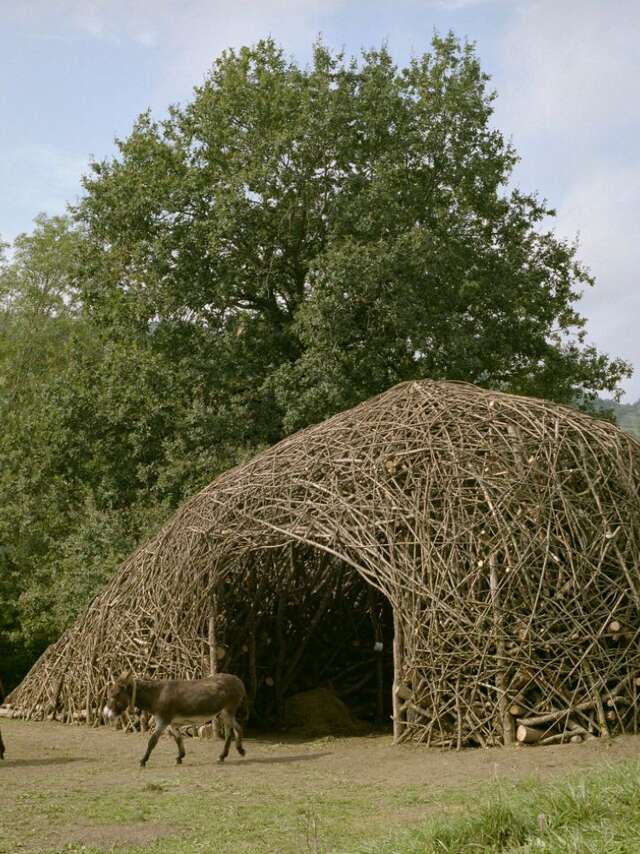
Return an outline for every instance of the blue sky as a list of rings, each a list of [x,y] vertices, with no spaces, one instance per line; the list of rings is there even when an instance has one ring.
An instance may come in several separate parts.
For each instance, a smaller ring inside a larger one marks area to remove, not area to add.
[[[159,116],[171,102],[185,102],[223,48],[248,44],[270,34],[301,64],[309,58],[312,42],[320,33],[328,45],[351,53],[386,42],[398,64],[427,49],[434,29],[471,38],[498,94],[495,123],[513,142],[522,159],[513,180],[525,190],[536,190],[559,212],[554,227],[562,237],[580,237],[580,258],[596,275],[598,286],[586,294],[579,307],[589,321],[589,340],[608,353],[629,359],[639,372],[625,386],[627,403],[640,397],[640,235],[640,98],[639,1],[630,0],[299,0],[52,0],[0,0],[0,234],[6,241],[29,229],[37,212],[59,213],[80,194],[80,178],[90,158],[113,154],[113,137],[127,135],[136,116],[148,107]]]

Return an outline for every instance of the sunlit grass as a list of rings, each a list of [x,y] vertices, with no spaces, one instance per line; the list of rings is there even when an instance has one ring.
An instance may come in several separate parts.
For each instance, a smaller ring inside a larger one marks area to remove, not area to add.
[[[354,848],[357,854],[455,854],[459,852],[510,852],[514,854],[529,854],[533,852],[565,852],[575,854],[635,854],[640,851],[640,762],[628,762],[612,768],[582,774],[560,782],[531,782],[512,784],[493,784],[488,793],[471,797],[464,813],[431,818],[419,828],[404,832],[382,843],[374,841]]]

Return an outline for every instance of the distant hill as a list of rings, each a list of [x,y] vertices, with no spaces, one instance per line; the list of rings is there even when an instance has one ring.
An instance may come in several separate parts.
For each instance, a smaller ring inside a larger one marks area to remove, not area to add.
[[[596,403],[596,408],[603,410],[609,410],[613,412],[617,423],[621,428],[631,433],[640,440],[640,399],[632,404],[616,403],[615,401],[604,399],[599,399]]]

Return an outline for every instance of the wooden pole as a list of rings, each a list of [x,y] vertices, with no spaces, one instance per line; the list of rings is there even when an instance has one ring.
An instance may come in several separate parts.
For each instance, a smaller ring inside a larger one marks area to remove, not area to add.
[[[211,607],[208,624],[209,665],[210,676],[214,676],[217,674],[216,637],[217,600],[216,594],[212,595]]]
[[[498,691],[498,706],[502,727],[504,745],[507,746],[513,743],[513,719],[510,713],[510,704],[507,697],[506,660],[503,631],[503,621],[499,598],[498,584],[495,555],[493,554],[489,557],[490,573],[490,589],[492,605],[496,648],[496,661],[497,665],[496,680],[496,687]]]
[[[247,719],[251,716],[257,693],[258,682],[257,677],[256,644],[256,614],[258,597],[257,592],[257,586],[255,568],[252,563],[250,573],[250,587],[252,599],[251,604],[248,623],[248,668],[249,674]]]
[[[593,696],[597,719],[600,732],[600,737],[609,738],[610,735],[604,710],[600,693],[598,689],[597,682],[588,663],[586,661],[584,664],[585,671],[590,684],[592,696]],[[611,696],[615,696],[612,691]]]
[[[212,677],[216,675],[218,671],[217,660],[216,625],[218,611],[217,594],[212,594],[208,626],[209,664],[210,676]],[[213,719],[212,723],[213,735],[218,737],[222,737],[221,725],[217,714]]]
[[[393,606],[393,623],[394,629],[393,650],[394,672],[392,687],[393,742],[395,744],[399,743],[403,730],[403,725],[401,707],[401,699],[398,692],[401,682],[403,663],[403,655],[404,651],[401,624],[397,612],[396,606]]]
[[[376,594],[372,586],[368,585],[367,590],[370,620],[372,625],[374,640],[374,649],[376,657],[376,723],[382,723],[384,718],[384,694],[383,643],[383,633],[378,614],[378,602]]]
[[[276,625],[277,655],[275,667],[275,684],[274,682],[276,715],[280,723],[284,721],[284,688],[283,683],[284,669],[288,652],[284,627],[286,607],[285,595],[281,592],[279,595],[276,613]]]

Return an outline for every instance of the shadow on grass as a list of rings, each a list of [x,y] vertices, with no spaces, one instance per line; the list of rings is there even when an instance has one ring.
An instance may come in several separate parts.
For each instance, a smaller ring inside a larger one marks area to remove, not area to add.
[[[89,761],[89,757],[50,757],[52,758],[19,759],[5,759],[4,765],[8,767],[32,767],[56,765],[67,764],[77,762],[85,762]],[[0,768],[5,766],[0,765]]]
[[[184,760],[178,767],[189,769],[197,769],[205,767],[217,770],[230,767],[239,768],[246,765],[259,764],[286,764],[317,759],[322,757],[334,755],[328,751],[327,752],[308,754],[299,754],[287,756],[249,758],[230,757],[223,763],[219,763],[215,760],[202,762],[189,762],[189,755]],[[138,769],[144,774],[147,774],[149,770],[153,770],[153,766],[147,766]],[[33,764],[38,764],[34,759]]]
[[[308,754],[300,754],[283,757],[269,757],[247,758],[241,759],[234,763],[239,765],[252,764],[284,764],[302,761],[314,760],[322,757],[334,755],[328,751],[327,752]]]

